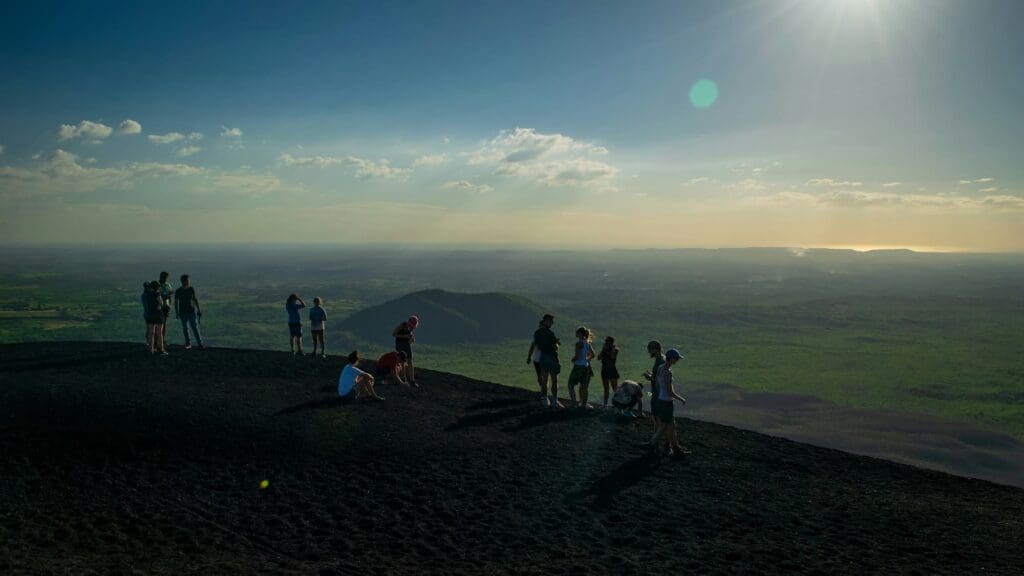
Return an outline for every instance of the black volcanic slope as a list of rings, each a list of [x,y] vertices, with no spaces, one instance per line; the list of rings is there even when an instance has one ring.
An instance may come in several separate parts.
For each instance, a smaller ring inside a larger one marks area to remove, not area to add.
[[[361,340],[379,343],[393,343],[392,331],[396,325],[411,315],[417,315],[422,322],[416,333],[419,340],[436,345],[467,343],[499,343],[512,338],[522,339],[534,331],[543,312],[538,305],[523,297],[501,293],[459,293],[434,289],[412,293],[376,306],[364,309],[345,319],[340,328]]]
[[[342,361],[292,357],[285,353],[222,349],[188,352],[175,348],[170,358],[151,358],[136,344],[69,344],[0,346],[0,573],[123,574],[426,574],[1020,574],[1024,563],[1024,491],[814,447],[711,424],[681,419],[680,426],[693,453],[688,461],[651,461],[637,446],[648,437],[649,423],[623,423],[607,415],[544,411],[531,393],[429,371],[420,372],[421,389],[387,388],[387,402],[340,404],[332,395]]]

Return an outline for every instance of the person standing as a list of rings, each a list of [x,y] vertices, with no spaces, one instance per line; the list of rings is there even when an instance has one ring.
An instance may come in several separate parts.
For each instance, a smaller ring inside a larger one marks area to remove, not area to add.
[[[149,350],[152,355],[158,352],[164,356],[168,355],[165,346],[163,337],[162,326],[164,319],[162,308],[162,302],[159,292],[159,281],[152,281],[148,286],[144,296],[144,305],[147,327],[147,342],[149,346]]]
[[[296,354],[296,344],[299,355],[302,355],[302,325],[299,310],[306,307],[305,303],[302,300],[297,294],[291,293],[286,300],[286,309],[288,316],[288,323],[290,338],[290,346],[292,354]]]
[[[675,426],[674,415],[674,401],[677,400],[685,405],[687,400],[674,390],[674,379],[672,367],[683,358],[679,351],[671,347],[665,354],[665,361],[660,367],[655,377],[658,383],[659,402],[658,407],[659,413],[654,416],[661,422],[660,439],[668,444],[668,455],[676,457],[686,456],[689,452],[680,445]]]
[[[528,351],[527,364],[532,364],[535,370],[537,380],[541,393],[541,402],[545,407],[549,407],[549,400],[547,392],[548,376],[543,370],[540,363],[540,359],[541,355],[540,350],[535,341],[531,341],[530,347]]]
[[[315,297],[313,301],[314,305],[309,312],[309,316],[313,346],[313,350],[310,356],[316,356],[318,342],[320,347],[321,357],[326,357],[324,342],[325,324],[327,320],[327,313],[323,307],[321,298]]]
[[[651,441],[653,447],[660,435],[661,424],[656,415],[656,408],[660,402],[657,379],[655,377],[659,369],[665,363],[665,357],[662,353],[662,346],[660,342],[653,340],[647,344],[647,352],[654,360],[652,370],[643,374],[644,378],[651,383],[650,412],[653,418],[654,430],[654,435]]]
[[[173,294],[173,290],[168,281],[169,273],[166,271],[162,271],[159,276],[159,292],[162,306],[161,309],[164,321],[161,327],[162,331],[162,337],[166,342],[166,334],[171,306],[171,298]]]
[[[181,321],[185,344],[185,349],[192,349],[189,333],[190,327],[195,339],[198,350],[204,349],[203,341],[200,333],[199,324],[202,314],[199,302],[194,288],[190,286],[190,278],[188,274],[182,274],[180,279],[181,286],[174,292],[174,305],[177,318]]]
[[[558,376],[560,372],[560,367],[558,356],[559,341],[551,328],[555,320],[552,314],[544,314],[534,335],[534,343],[540,351],[539,364],[544,376],[550,383],[551,400],[549,404],[550,407],[560,409],[565,407],[558,400]]]
[[[568,383],[570,398],[576,407],[587,409],[593,409],[588,400],[588,394],[589,382],[593,374],[593,370],[591,364],[594,354],[592,347],[592,336],[590,330],[584,326],[580,326],[575,333],[578,339],[575,345],[572,370],[570,374]],[[579,398],[577,402],[576,389],[577,384],[579,388]]]
[[[604,391],[604,406],[607,407],[609,399],[609,388],[613,395],[617,391],[618,383],[620,376],[616,366],[617,358],[619,351],[614,337],[608,336],[604,341],[601,351],[598,355],[601,365],[601,378]]]
[[[415,387],[418,387],[415,377],[415,371],[413,361],[413,356],[411,344],[415,341],[415,336],[414,332],[418,326],[419,320],[417,316],[412,315],[405,321],[401,323],[394,329],[392,334],[395,339],[395,350],[405,352],[406,356],[405,377],[406,382]]]

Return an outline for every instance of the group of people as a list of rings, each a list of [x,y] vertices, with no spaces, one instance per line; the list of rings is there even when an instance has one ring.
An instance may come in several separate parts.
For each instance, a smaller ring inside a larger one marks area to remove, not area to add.
[[[395,340],[395,349],[379,357],[376,364],[375,374],[368,373],[357,367],[361,359],[358,349],[353,351],[347,356],[348,362],[340,374],[338,386],[338,395],[345,399],[357,399],[363,397],[380,401],[385,399],[376,392],[377,382],[415,387],[419,387],[415,379],[413,360],[412,344],[415,340],[415,331],[419,324],[419,317],[412,315],[396,326],[392,333]]]
[[[293,293],[286,300],[285,307],[288,315],[289,341],[292,354],[302,355],[302,338],[303,334],[300,310],[306,308],[306,304],[297,294]],[[313,346],[310,356],[316,356],[319,344],[320,357],[326,357],[324,336],[327,318],[327,313],[322,305],[323,301],[318,296],[313,299],[313,306],[310,310],[308,316],[310,323],[310,329]]]
[[[587,410],[595,409],[589,400],[589,385],[594,373],[592,363],[595,358],[601,362],[601,379],[604,391],[604,407],[607,408],[610,396],[614,408],[621,414],[636,417],[643,417],[643,384],[632,380],[619,381],[620,375],[616,365],[619,351],[615,338],[611,336],[606,337],[600,351],[596,355],[593,348],[593,333],[586,326],[580,326],[575,333],[577,339],[574,346],[571,369],[568,380],[569,398],[574,407]],[[652,369],[642,375],[651,385],[650,411],[654,421],[654,435],[650,442],[652,449],[673,456],[683,456],[689,452],[680,445],[674,421],[674,401],[685,404],[686,400],[675,391],[672,367],[684,357],[675,347],[664,351],[660,342],[652,341],[647,344],[647,352],[654,361]],[[527,363],[534,366],[544,406],[556,409],[566,408],[558,399],[558,377],[561,371],[558,355],[561,343],[552,330],[554,315],[544,314],[535,333],[528,352]]]
[[[200,350],[204,348],[199,326],[202,313],[195,290],[190,284],[189,274],[183,274],[180,278],[180,287],[173,291],[168,281],[169,273],[163,270],[157,280],[143,283],[144,290],[141,297],[144,318],[146,323],[146,341],[151,354],[169,355],[166,349],[166,333],[170,312],[173,307],[177,319],[181,321],[186,349],[191,349],[190,328]]]

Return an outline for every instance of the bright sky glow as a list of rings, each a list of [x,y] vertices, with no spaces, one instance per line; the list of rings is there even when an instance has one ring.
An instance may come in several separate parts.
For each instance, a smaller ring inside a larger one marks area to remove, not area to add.
[[[390,5],[323,3],[219,2],[192,8],[144,3],[9,3],[0,8],[0,61],[5,77],[0,109],[0,242],[384,242],[479,246],[930,246],[961,250],[1024,250],[1024,112],[1024,35],[1019,33],[1024,4],[1015,0],[901,0],[651,1],[638,4],[428,2]]]

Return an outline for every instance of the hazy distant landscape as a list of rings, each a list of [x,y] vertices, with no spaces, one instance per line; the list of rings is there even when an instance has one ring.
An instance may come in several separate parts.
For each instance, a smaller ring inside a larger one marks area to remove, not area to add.
[[[568,343],[577,322],[591,326],[600,340],[608,333],[619,338],[623,376],[636,378],[650,364],[643,347],[650,338],[681,348],[687,357],[681,372],[686,392],[691,395],[690,415],[813,441],[843,436],[864,439],[863,422],[874,422],[871,435],[887,437],[847,448],[934,466],[971,471],[958,455],[922,455],[907,445],[906,422],[934,422],[955,432],[959,423],[986,436],[1024,439],[1024,292],[1024,257],[1016,255],[929,254],[904,251],[860,252],[833,250],[753,249],[579,252],[376,250],[316,248],[6,248],[0,278],[0,342],[83,340],[142,341],[140,286],[166,268],[174,281],[181,272],[191,274],[204,310],[202,329],[211,346],[288,349],[284,300],[290,292],[323,298],[329,314],[327,352],[340,355],[357,346],[370,358],[386,351],[391,329],[407,314],[428,312],[423,300],[393,300],[421,290],[484,293],[527,310],[549,310],[557,316],[556,333]],[[516,336],[494,316],[467,329],[488,303],[455,294],[427,314],[416,347],[418,365],[528,389],[535,387],[532,371],[524,362],[533,324],[519,316]],[[1012,458],[985,440],[958,449],[979,457]],[[346,321],[366,309],[377,309],[379,325]],[[168,328],[169,343],[182,343],[179,324]]]

